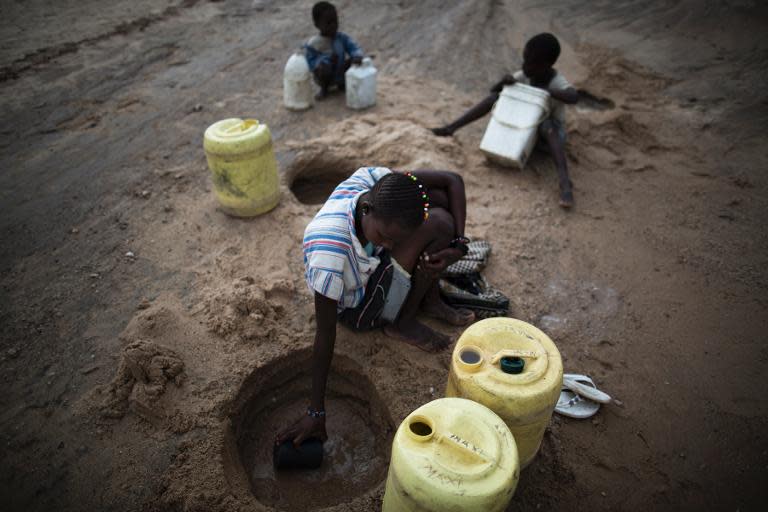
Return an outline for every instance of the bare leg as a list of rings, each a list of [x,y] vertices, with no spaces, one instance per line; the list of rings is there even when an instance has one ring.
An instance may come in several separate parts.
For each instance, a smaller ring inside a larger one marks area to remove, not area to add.
[[[475,315],[471,310],[465,309],[456,309],[445,303],[440,295],[438,283],[434,279],[422,302],[422,311],[431,317],[439,319],[444,321],[451,325],[458,326],[467,326],[475,320]]]
[[[350,68],[352,64],[352,60],[350,59],[345,59],[344,64],[344,74],[342,74],[341,82],[337,84],[338,89],[342,92],[346,90],[345,75],[346,71]]]
[[[492,93],[470,109],[460,117],[451,123],[442,127],[432,129],[433,134],[440,136],[451,136],[456,130],[484,116],[491,111],[499,96],[499,93]]]
[[[570,208],[574,205],[574,200],[571,181],[569,177],[564,144],[556,126],[548,119],[541,124],[540,133],[545,137],[556,165],[559,177],[560,199],[559,205],[565,208]]]
[[[412,286],[408,298],[402,308],[400,315],[395,323],[384,327],[384,333],[391,337],[399,339],[428,352],[438,352],[443,350],[450,344],[450,340],[447,336],[432,329],[417,320],[414,311],[418,310],[418,304],[414,305],[416,298],[422,298],[430,286],[432,278],[420,269],[415,269],[412,278]]]
[[[431,208],[428,221],[423,224],[410,239],[408,244],[393,248],[391,255],[403,268],[412,274],[412,287],[396,322],[385,327],[384,331],[388,336],[396,337],[427,351],[434,352],[445,349],[450,344],[450,339],[446,336],[431,329],[417,320],[416,315],[423,300],[436,281],[436,276],[428,274],[418,267],[419,257],[425,252],[433,252],[447,247],[454,234],[453,218],[450,213],[441,208]]]
[[[321,62],[316,67],[313,72],[314,79],[320,87],[320,91],[316,96],[316,100],[322,100],[327,96],[329,88],[333,80],[332,71],[331,66],[326,62]]]

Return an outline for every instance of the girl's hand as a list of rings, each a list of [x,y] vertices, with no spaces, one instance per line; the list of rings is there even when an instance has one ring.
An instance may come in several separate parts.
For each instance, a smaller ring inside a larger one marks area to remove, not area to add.
[[[420,259],[420,267],[429,273],[437,275],[444,271],[449,266],[463,257],[463,252],[457,248],[446,248],[431,254],[424,253]]]
[[[303,441],[309,438],[318,438],[322,441],[326,441],[327,437],[324,417],[315,418],[308,415],[305,415],[292,425],[294,426],[283,429],[278,435],[276,439],[276,444],[281,444],[288,440],[292,440],[295,446],[299,446]]]

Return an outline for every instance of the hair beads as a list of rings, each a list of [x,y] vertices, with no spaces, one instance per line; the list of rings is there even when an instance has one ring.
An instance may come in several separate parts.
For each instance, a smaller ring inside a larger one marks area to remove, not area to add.
[[[386,221],[394,221],[409,229],[415,229],[423,223],[425,218],[423,200],[421,191],[411,177],[399,172],[392,172],[382,177],[371,189],[371,208],[377,217]],[[414,187],[419,192],[418,199],[414,193]]]
[[[416,176],[415,176],[410,172],[406,172],[405,175],[407,176],[418,186],[419,192],[418,192],[421,197],[423,204],[424,220],[427,221],[429,214],[428,212],[429,208],[429,199],[425,189]]]

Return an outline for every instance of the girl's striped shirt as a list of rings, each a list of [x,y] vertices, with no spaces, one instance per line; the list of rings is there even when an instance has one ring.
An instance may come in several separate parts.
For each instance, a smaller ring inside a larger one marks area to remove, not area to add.
[[[376,270],[380,260],[375,256],[368,256],[358,240],[355,230],[355,212],[358,200],[361,195],[372,188],[377,181],[393,171],[382,167],[365,167],[359,169],[346,180],[336,187],[326,202],[304,231],[303,248],[305,268],[305,278],[310,289],[338,302],[339,311],[356,306],[362,301],[369,276]]]

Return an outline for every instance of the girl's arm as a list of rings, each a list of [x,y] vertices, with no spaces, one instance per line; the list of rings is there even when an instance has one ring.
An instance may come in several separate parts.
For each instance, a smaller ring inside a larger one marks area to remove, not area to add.
[[[426,185],[430,202],[430,206],[438,206],[444,208],[450,212],[454,219],[456,233],[455,236],[460,237],[464,236],[466,216],[466,200],[464,183],[462,177],[458,174],[451,171],[429,170],[416,170],[411,173]]]
[[[312,410],[325,412],[325,405],[324,401],[327,381],[335,343],[337,314],[337,301],[326,297],[315,291],[314,299],[315,305],[316,331],[313,354],[312,391],[310,406]],[[277,437],[277,443],[279,444],[287,440],[293,440],[294,444],[298,446],[306,439],[316,437],[324,441],[327,437],[324,416],[316,417],[309,416],[305,410],[303,416],[295,424],[279,433]]]
[[[313,354],[313,374],[311,406],[315,411],[325,411],[325,405],[324,400],[328,373],[333,355],[336,335],[337,309],[337,301],[324,296],[315,291],[316,333]]]

